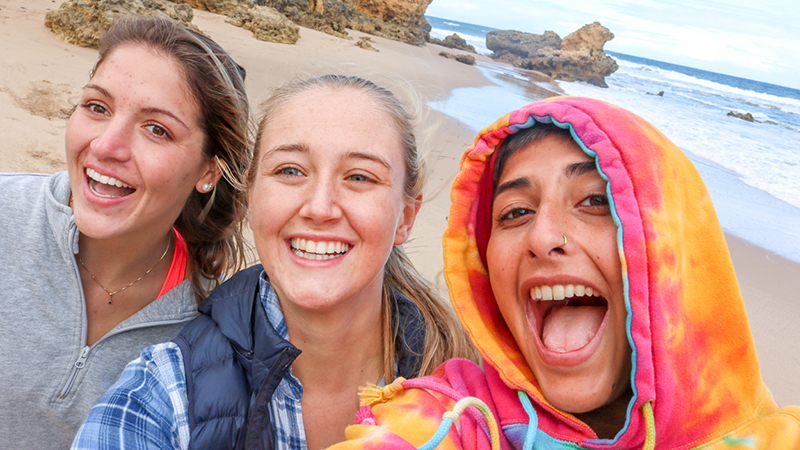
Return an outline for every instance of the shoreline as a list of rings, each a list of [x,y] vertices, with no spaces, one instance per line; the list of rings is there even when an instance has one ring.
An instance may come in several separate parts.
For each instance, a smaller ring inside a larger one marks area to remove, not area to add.
[[[419,148],[426,153],[429,174],[423,205],[405,250],[419,271],[446,295],[447,291],[442,272],[442,240],[450,205],[450,186],[458,170],[462,153],[472,142],[476,133],[464,123],[427,105],[447,101],[455,88],[498,86],[484,71],[500,66],[485,55],[474,55],[480,66],[469,66],[437,55],[440,51],[461,52],[431,44],[419,47],[370,35],[377,52],[357,48],[355,43],[364,33],[348,30],[353,40],[346,40],[302,27],[300,40],[294,45],[268,43],[256,40],[249,31],[225,23],[224,16],[195,10],[193,23],[223,46],[247,71],[246,83],[253,111],[257,117],[258,106],[271,89],[296,77],[315,76],[333,72],[363,76],[391,90],[404,100],[410,95],[412,108],[425,112],[417,129]],[[5,141],[0,154],[0,171],[53,173],[64,169],[64,132],[67,122],[53,113],[75,103],[97,57],[97,51],[61,42],[44,25],[45,11],[58,8],[61,2],[7,0],[0,7],[0,43],[5,53],[0,65],[0,133]],[[800,305],[795,300],[800,289],[800,265],[727,232],[726,236],[749,316],[766,383],[780,404],[800,404],[800,394],[794,385],[800,374]],[[528,86],[523,95],[545,95],[549,89]]]

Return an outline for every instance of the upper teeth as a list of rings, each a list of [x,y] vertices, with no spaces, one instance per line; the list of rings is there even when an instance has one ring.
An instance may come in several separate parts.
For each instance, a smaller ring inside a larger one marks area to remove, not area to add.
[[[539,286],[530,289],[530,297],[534,300],[562,300],[565,298],[571,298],[575,296],[581,297],[584,296],[594,296],[595,294],[592,288],[576,284],[569,284],[567,285]]]
[[[86,173],[89,178],[103,184],[117,186],[117,187],[132,188],[132,187],[112,177],[100,174],[94,170],[90,168],[86,168]]]
[[[299,256],[309,259],[326,260],[340,256],[348,251],[351,245],[340,241],[313,241],[300,238],[291,238],[291,244],[292,250]]]

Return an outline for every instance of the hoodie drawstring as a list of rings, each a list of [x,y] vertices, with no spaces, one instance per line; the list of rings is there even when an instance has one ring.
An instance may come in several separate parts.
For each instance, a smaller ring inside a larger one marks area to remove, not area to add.
[[[646,431],[646,436],[643,450],[654,450],[656,442],[656,431],[652,406],[653,400],[649,400],[643,404],[642,409],[644,416]]]
[[[529,398],[525,392],[519,389],[518,396],[523,407],[523,408],[529,417],[529,421],[525,439],[524,441],[523,450],[533,450],[538,430],[538,416]]]
[[[491,447],[494,450],[500,450],[499,429],[496,421],[490,409],[484,402],[477,398],[473,397],[464,397],[455,404],[452,411],[448,411],[443,414],[443,420],[440,424],[434,436],[427,442],[418,448],[420,450],[433,450],[443,441],[450,428],[467,407],[474,406],[482,413],[488,424],[490,433]]]

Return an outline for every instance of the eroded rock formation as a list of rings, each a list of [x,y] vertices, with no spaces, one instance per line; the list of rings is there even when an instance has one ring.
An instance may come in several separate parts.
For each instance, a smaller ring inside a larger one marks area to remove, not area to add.
[[[455,33],[448,36],[443,40],[436,38],[430,38],[428,42],[439,45],[449,48],[466,51],[473,53],[477,53],[474,47],[466,42],[467,41],[462,38],[457,34]]]
[[[450,59],[454,59],[459,62],[470,65],[475,65],[476,61],[475,57],[471,55],[467,55],[463,54],[456,55],[443,51],[438,55]]]
[[[295,44],[300,36],[299,27],[273,8],[257,6],[250,9],[236,9],[228,13],[227,22],[245,29],[252,31],[255,38],[259,40],[278,43]]]
[[[61,40],[84,47],[96,47],[101,34],[110,27],[117,18],[124,15],[133,14],[149,15],[154,14],[164,14],[186,26],[197,29],[191,22],[193,17],[192,9],[188,5],[175,3],[168,0],[68,0],[62,4],[58,10],[50,11],[46,14],[45,23],[56,35]]]
[[[310,9],[308,0],[263,0],[263,4],[274,8],[299,25],[341,37],[348,37],[347,28],[374,35],[422,46],[429,34],[430,26],[424,17],[424,12],[431,0],[386,0],[382,1],[372,0],[325,0],[323,14],[315,13]]]
[[[512,31],[495,30],[487,33],[486,46],[494,52],[491,57],[497,60],[509,63],[517,67],[542,72],[555,79],[569,81],[583,81],[606,88],[605,77],[616,71],[618,67],[617,63],[603,51],[603,45],[615,36],[598,22],[594,22],[561,39],[555,32],[547,31],[542,35]]]
[[[429,36],[430,26],[423,15],[431,0],[206,0],[67,0],[59,9],[48,13],[45,22],[61,40],[85,47],[96,46],[100,36],[119,16],[129,14],[150,14],[163,13],[189,27],[196,29],[191,23],[193,15],[191,8],[195,8],[229,16],[228,22],[252,30],[257,39],[285,43],[295,43],[299,35],[299,28],[288,23],[286,19],[296,24],[348,39],[348,28],[374,35],[422,46]]]

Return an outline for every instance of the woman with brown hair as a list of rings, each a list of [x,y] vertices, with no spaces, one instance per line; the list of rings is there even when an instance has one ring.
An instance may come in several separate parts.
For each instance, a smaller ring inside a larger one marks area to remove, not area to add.
[[[329,75],[280,87],[266,103],[258,134],[254,163],[248,175],[250,224],[262,264],[245,270],[228,280],[200,306],[202,315],[185,328],[175,341],[146,349],[91,411],[72,448],[116,448],[129,443],[151,448],[246,448],[319,449],[343,439],[344,429],[358,411],[357,387],[391,382],[396,378],[427,374],[449,357],[474,357],[474,352],[451,312],[407,260],[401,245],[407,240],[422,201],[422,166],[408,114],[391,92],[361,78]]]
[[[242,264],[241,222],[244,214],[244,178],[251,159],[248,137],[248,105],[244,87],[244,72],[219,45],[207,37],[162,18],[131,17],[120,20],[101,40],[98,61],[66,128],[67,172],[53,174],[3,174],[0,178],[0,228],[0,259],[6,274],[2,281],[3,313],[0,317],[0,385],[4,386],[0,395],[0,447],[66,448],[91,407],[143,347],[169,339],[197,314],[197,303],[219,284],[223,276],[235,272]]]

